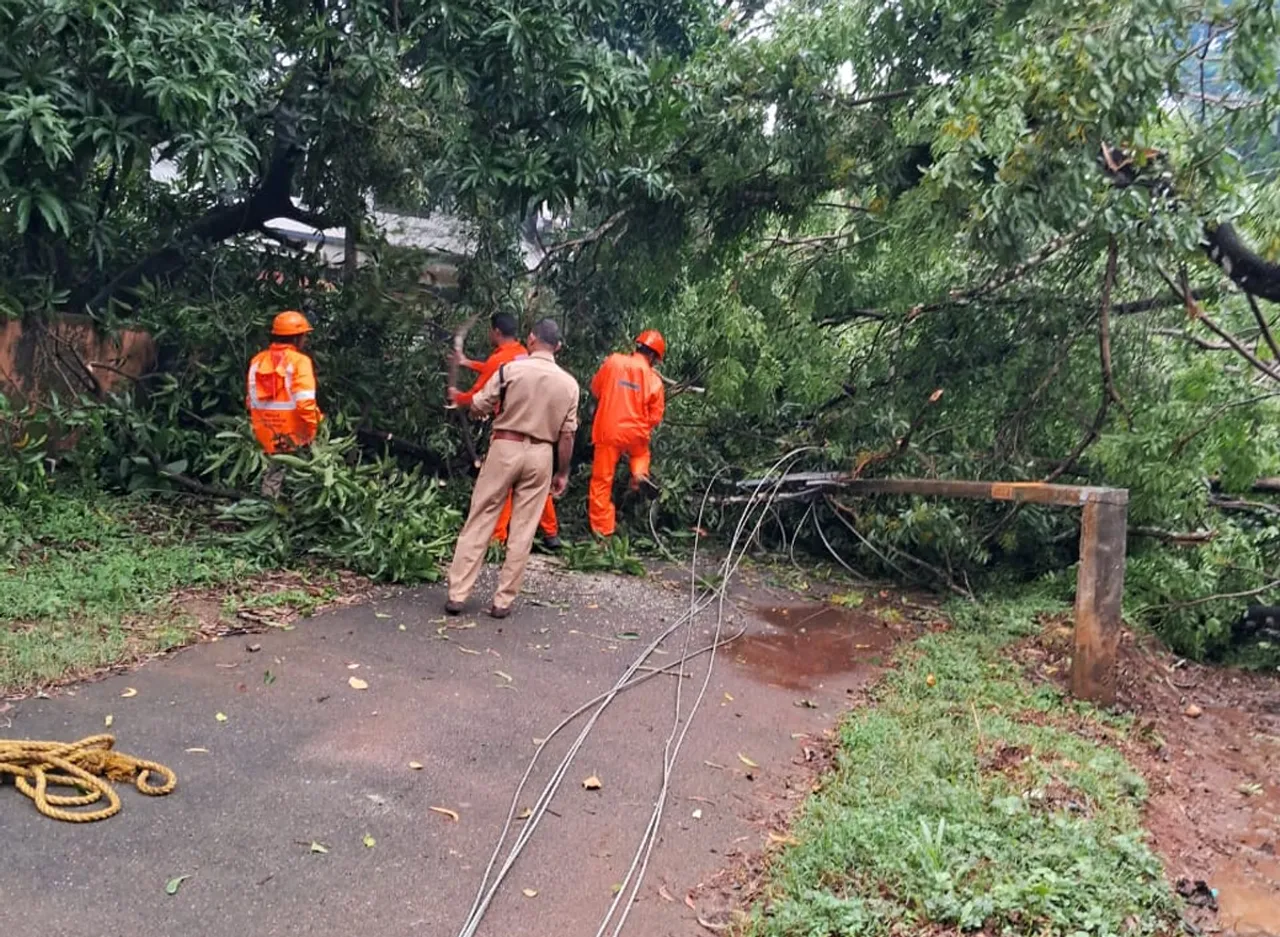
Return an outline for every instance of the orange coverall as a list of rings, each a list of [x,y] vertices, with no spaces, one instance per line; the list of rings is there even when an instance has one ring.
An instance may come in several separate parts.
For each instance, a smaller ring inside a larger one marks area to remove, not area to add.
[[[314,439],[317,428],[323,417],[316,400],[316,382],[312,359],[289,343],[273,342],[268,349],[252,358],[248,372],[246,404],[249,410],[254,433],[266,453],[287,452],[307,445]]]
[[[665,395],[662,381],[643,353],[613,354],[606,359],[592,380],[591,391],[597,402],[592,435],[594,453],[588,501],[588,511],[591,528],[597,535],[608,536],[614,534],[616,523],[615,509],[612,500],[612,487],[618,460],[624,454],[629,455],[631,476],[635,479],[648,477],[650,467],[649,436],[662,420],[665,406]]]
[[[470,391],[459,393],[456,398],[456,405],[463,410],[468,409],[475,395],[498,371],[502,365],[521,357],[527,356],[527,351],[521,342],[513,340],[503,343],[489,355],[483,363],[469,362],[468,367],[477,372],[477,377]],[[539,523],[539,528],[546,537],[555,537],[558,533],[558,522],[553,499],[548,495]],[[509,524],[512,512],[512,496],[509,492],[495,526],[493,539],[504,544],[507,540]]]

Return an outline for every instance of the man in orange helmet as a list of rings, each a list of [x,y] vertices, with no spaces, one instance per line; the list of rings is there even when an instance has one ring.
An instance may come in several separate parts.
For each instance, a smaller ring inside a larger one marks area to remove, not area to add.
[[[527,356],[527,348],[517,339],[518,325],[515,315],[499,312],[491,317],[490,340],[495,350],[482,363],[460,356],[458,364],[478,373],[470,391],[462,392],[449,387],[450,402],[464,410],[469,410],[478,391],[507,363]],[[544,546],[553,551],[563,547],[558,535],[558,521],[552,496],[548,495],[538,524]],[[493,539],[500,543],[506,544],[512,511],[513,497],[508,493],[494,529]]]
[[[588,514],[592,532],[604,538],[615,532],[616,519],[612,496],[612,487],[618,460],[625,453],[629,458],[633,490],[648,480],[650,465],[649,441],[653,430],[662,420],[665,404],[664,384],[653,366],[665,356],[665,340],[657,330],[647,329],[636,338],[634,354],[610,354],[592,380],[591,391],[597,402],[592,435],[594,454],[589,492]]]
[[[323,417],[316,400],[316,382],[312,360],[304,351],[312,326],[301,312],[290,310],[279,313],[273,321],[270,347],[252,358],[248,371],[246,401],[254,434],[266,453],[293,452],[310,444]],[[283,466],[272,465],[262,479],[262,493],[268,497],[277,497],[280,493],[285,475]]]

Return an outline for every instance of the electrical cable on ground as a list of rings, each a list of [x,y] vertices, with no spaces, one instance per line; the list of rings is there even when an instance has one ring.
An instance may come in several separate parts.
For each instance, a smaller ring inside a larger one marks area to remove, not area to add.
[[[750,500],[739,521],[723,564],[721,582],[716,591],[717,612],[713,643],[702,685],[687,715],[681,717],[682,680],[678,681],[675,691],[675,717],[664,753],[662,780],[651,817],[628,872],[595,936],[602,937],[630,884],[630,891],[612,932],[612,937],[618,937],[637,900],[651,857],[668,797],[676,760],[686,738],[694,716],[705,698],[714,668],[716,647],[723,627],[725,603],[732,578],[751,543],[757,536],[771,508],[786,471],[809,447],[803,447],[786,454],[774,464],[766,475],[766,479],[778,472],[779,478],[766,501]],[[734,553],[757,503],[764,505],[742,549],[735,560]],[[692,608],[696,601],[697,565],[697,543],[696,539],[690,566],[690,602]],[[705,491],[698,522],[700,527],[714,477]],[[688,645],[693,628],[690,620],[681,667],[687,662]]]
[[[721,583],[699,595],[696,569],[698,538],[694,542],[694,556],[690,570],[690,609],[646,646],[609,690],[592,699],[560,722],[539,744],[513,796],[507,818],[483,876],[473,905],[458,937],[474,937],[494,896],[541,821],[572,763],[601,715],[621,692],[672,668],[681,674],[688,661],[704,652],[712,655],[698,702],[705,696],[716,649],[722,644],[724,604],[731,579],[748,550],[739,546],[749,516],[756,503],[771,505],[780,485],[776,485],[767,500],[759,499],[763,484],[747,504],[723,564]],[[493,872],[516,817],[520,798],[542,753],[551,740],[591,707],[596,707],[549,778],[500,868]],[[690,725],[686,718],[682,731],[669,737],[668,753],[664,753],[663,779],[654,813],[626,879],[600,928],[602,933],[617,907],[626,885],[639,868],[639,876],[615,930],[616,936],[625,921],[648,863],[666,798],[675,759]],[[714,603],[719,609],[714,642],[696,652],[689,652],[687,635],[683,656],[675,664],[635,676],[656,649],[681,626],[688,626],[691,635],[694,619]],[[782,457],[771,471],[799,456],[813,447],[806,447]],[[715,478],[707,486],[699,516],[700,522]],[[766,514],[762,513],[751,534],[754,538]],[[683,680],[676,679],[678,699]],[[680,724],[678,702],[676,724]]]

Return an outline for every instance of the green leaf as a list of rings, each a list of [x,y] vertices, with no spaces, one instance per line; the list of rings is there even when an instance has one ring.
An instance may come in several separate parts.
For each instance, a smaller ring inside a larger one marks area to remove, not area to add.
[[[190,875],[181,875],[168,880],[165,886],[165,893],[169,896],[173,896],[177,894],[184,881],[191,877]]]

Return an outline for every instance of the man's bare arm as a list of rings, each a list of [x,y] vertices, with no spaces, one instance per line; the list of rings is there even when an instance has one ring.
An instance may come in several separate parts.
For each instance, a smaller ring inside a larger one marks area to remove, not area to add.
[[[552,497],[560,498],[568,487],[569,473],[576,431],[571,429],[569,430],[562,430],[557,442],[557,463],[559,467],[552,481],[551,488]]]

